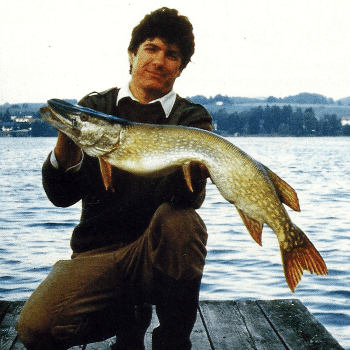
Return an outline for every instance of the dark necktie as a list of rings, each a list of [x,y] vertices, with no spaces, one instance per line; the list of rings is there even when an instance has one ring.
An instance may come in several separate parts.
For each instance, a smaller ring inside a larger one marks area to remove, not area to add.
[[[118,111],[119,117],[130,121],[142,123],[157,124],[164,124],[166,119],[165,113],[162,106],[160,102],[158,101],[154,103],[146,104],[142,104],[134,100],[133,101],[130,97],[126,97],[121,99],[118,103]]]

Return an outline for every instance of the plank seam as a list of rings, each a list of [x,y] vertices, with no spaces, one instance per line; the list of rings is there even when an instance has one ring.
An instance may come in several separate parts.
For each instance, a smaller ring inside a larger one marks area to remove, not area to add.
[[[14,324],[9,324],[8,327],[4,327],[4,332],[2,335],[1,333],[2,337],[0,341],[2,347],[4,337],[7,344],[9,345],[5,347],[10,350],[15,346],[16,342],[18,339],[18,335],[16,330],[15,329],[15,325],[18,319],[20,313],[22,309],[23,305],[22,306],[20,301],[20,303],[12,302],[14,303],[9,303],[9,305],[6,309],[6,314],[3,320],[4,320],[7,315],[10,315],[7,317],[12,318],[12,321],[14,321]]]
[[[275,333],[287,350],[292,350],[287,344],[283,338],[282,335],[280,335],[273,323],[269,318],[267,314],[263,308],[258,301],[257,299],[256,301],[255,301],[257,305],[266,319],[267,321],[271,326]]]
[[[257,348],[255,344],[254,338],[249,330],[249,328],[243,315],[241,311],[237,302],[236,301],[232,301],[233,304],[236,305],[238,311],[245,325],[246,329],[248,333],[253,346],[256,350]]]
[[[7,311],[9,308],[11,304],[10,302],[2,301],[0,302],[3,304],[5,304],[5,308],[4,308],[2,313],[0,315],[0,326],[7,313]]]
[[[206,331],[210,346],[212,350],[215,350],[213,342],[210,335],[209,330],[207,326],[205,321],[204,316],[199,305],[198,306],[198,310],[204,327],[205,331]]]
[[[20,344],[22,345],[23,349],[25,349],[23,345],[18,336],[17,334],[9,350],[12,350]]]

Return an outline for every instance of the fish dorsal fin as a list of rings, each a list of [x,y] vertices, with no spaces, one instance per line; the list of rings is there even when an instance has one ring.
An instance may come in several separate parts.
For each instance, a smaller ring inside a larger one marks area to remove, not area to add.
[[[298,198],[296,193],[294,189],[278,176],[272,171],[270,169],[266,168],[269,177],[272,182],[273,183],[276,190],[281,201],[292,209],[299,212],[300,208]]]
[[[109,187],[114,193],[114,190],[112,184],[112,167],[104,158],[100,157],[99,156],[99,161],[101,173],[104,185],[107,191]]]
[[[254,240],[261,246],[262,244],[262,236],[263,224],[262,224],[258,221],[250,217],[240,209],[237,208],[238,212],[240,215],[248,231]]]

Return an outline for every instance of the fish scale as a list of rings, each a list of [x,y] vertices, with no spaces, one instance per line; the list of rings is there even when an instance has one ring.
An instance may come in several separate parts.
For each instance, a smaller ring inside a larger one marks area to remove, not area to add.
[[[60,131],[65,133],[88,154],[100,158],[101,172],[106,188],[111,185],[111,165],[140,176],[164,176],[182,167],[187,182],[191,190],[191,180],[189,170],[190,162],[197,162],[206,167],[212,181],[226,200],[235,206],[245,225],[254,240],[261,245],[261,239],[263,224],[267,224],[275,233],[279,242],[284,273],[288,285],[293,293],[300,280],[304,270],[321,275],[328,274],[326,265],[321,256],[302,230],[293,224],[283,204],[287,205],[296,211],[300,211],[297,195],[291,187],[268,168],[225,139],[211,132],[199,129],[181,126],[132,123],[85,107],[77,106],[61,100],[48,100],[48,106],[40,110],[43,118]]]

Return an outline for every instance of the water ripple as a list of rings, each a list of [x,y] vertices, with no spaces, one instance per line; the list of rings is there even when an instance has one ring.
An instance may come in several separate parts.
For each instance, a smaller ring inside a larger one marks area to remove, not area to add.
[[[274,234],[269,228],[264,228],[262,248],[252,240],[234,207],[225,201],[212,183],[207,185],[207,199],[199,212],[207,226],[209,234],[207,259],[200,294],[200,299],[262,299],[299,298],[323,325],[331,332],[344,348],[350,350],[350,241],[349,237],[350,217],[350,138],[232,138],[231,141],[274,171],[297,190],[301,206],[301,213],[288,212],[292,219],[308,236],[322,254],[329,268],[329,276],[316,276],[305,273],[294,295],[288,289],[283,274],[278,243]],[[10,300],[24,300],[48,274],[53,264],[60,259],[69,259],[71,252],[69,247],[70,235],[80,216],[80,203],[68,209],[56,208],[47,200],[41,184],[41,167],[50,150],[54,147],[55,139],[18,139],[0,138],[0,165],[1,169],[0,222],[1,241],[0,256],[0,298]]]

